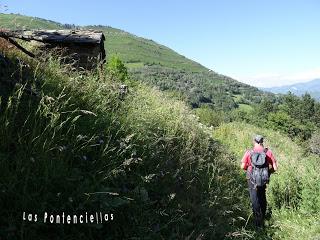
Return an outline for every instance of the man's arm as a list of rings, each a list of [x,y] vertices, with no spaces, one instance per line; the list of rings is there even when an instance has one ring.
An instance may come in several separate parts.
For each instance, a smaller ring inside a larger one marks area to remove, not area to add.
[[[246,170],[247,170],[248,166],[248,161],[250,157],[250,155],[249,151],[246,151],[246,152],[243,157],[241,161],[241,169]]]
[[[243,162],[241,162],[241,169],[246,170],[247,168],[245,163]]]
[[[271,159],[273,172],[277,171],[278,170],[278,166],[277,161],[273,154],[271,150],[268,150],[267,155],[270,159]]]

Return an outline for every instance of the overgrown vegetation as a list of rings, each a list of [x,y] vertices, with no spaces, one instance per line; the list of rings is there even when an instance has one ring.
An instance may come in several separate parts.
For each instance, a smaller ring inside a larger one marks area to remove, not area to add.
[[[159,44],[110,27],[90,26],[105,31],[109,58],[105,72],[76,73],[69,70],[68,66],[60,66],[59,59],[49,55],[45,64],[29,60],[6,45],[1,45],[0,64],[0,140],[1,190],[0,237],[7,239],[36,239],[40,238],[75,239],[224,239],[311,239],[319,236],[319,157],[319,139],[320,105],[307,94],[300,98],[290,94],[277,97],[213,72]],[[250,148],[253,133],[265,134],[279,162],[280,168],[278,174],[274,175],[268,188],[268,198],[273,212],[265,230],[260,232],[251,228],[250,206],[243,174],[239,168],[239,161],[245,149]],[[115,213],[115,220],[104,225],[61,226],[21,222],[23,210],[38,213],[49,212],[60,213],[64,211],[71,213],[98,211]],[[64,25],[49,21],[17,15],[0,15],[0,27],[74,28],[74,25]],[[129,94],[120,97],[119,88],[122,83],[129,85]],[[16,22],[9,21],[13,16]]]
[[[272,226],[266,229],[265,235],[270,236],[274,239],[315,239],[320,236],[319,218],[320,204],[320,174],[319,157],[311,154],[307,155],[302,147],[299,146],[290,139],[281,135],[280,133],[270,130],[243,123],[235,122],[220,126],[213,135],[229,148],[237,157],[239,161],[246,150],[252,148],[252,139],[255,134],[263,134],[267,138],[266,146],[270,148],[274,153],[278,160],[279,166],[279,171],[275,174],[271,176],[271,181],[267,189],[268,200],[272,214]]]
[[[307,143],[306,141],[314,134],[313,139],[315,140],[316,137],[315,132],[320,126],[320,103],[315,101],[309,94],[306,94],[301,97],[298,97],[290,93],[276,98],[264,98],[260,104],[256,104],[251,110],[245,111],[240,109],[233,112],[233,120],[244,121],[261,127],[273,129],[281,132],[287,135],[291,138],[297,141]],[[313,149],[316,142],[313,140]]]
[[[228,111],[237,107],[260,102],[262,96],[269,95],[260,91],[256,88],[239,82],[229,77],[216,73],[160,44],[153,41],[136,36],[121,30],[105,26],[87,26],[82,28],[88,28],[103,31],[106,37],[105,45],[108,53],[106,57],[117,55],[123,62],[135,79],[146,83],[152,86],[157,86],[160,90],[173,91],[183,95],[187,101],[192,107],[197,108],[205,105],[215,109],[220,109],[224,111]],[[33,29],[37,28],[50,29],[58,29],[71,27],[62,24],[37,18],[11,14],[0,14],[0,27],[15,29],[20,28]]]
[[[197,118],[183,102],[174,100],[157,90],[131,80],[127,80],[131,92],[123,99],[119,97],[119,86],[122,81],[122,74],[117,74],[119,64],[110,64],[106,76],[99,73],[81,73],[71,72],[52,57],[44,64],[27,60],[22,56],[11,51],[3,59],[0,71],[1,96],[0,133],[1,195],[0,234],[1,238],[18,239],[57,238],[70,239],[111,239],[160,238],[164,239],[191,238],[222,238],[230,236],[244,225],[247,212],[240,201],[244,193],[241,182],[236,180],[233,166],[228,155],[210,136],[210,130],[199,123]],[[115,220],[104,225],[65,226],[41,224],[40,216],[44,211],[60,214],[64,212],[74,213],[102,211],[115,213]],[[22,211],[39,214],[39,223],[27,223],[22,221]]]
[[[248,104],[259,103],[263,95],[269,95],[260,91],[256,88],[247,85],[236,81],[231,78],[218,74],[212,71],[205,70],[200,72],[193,72],[164,67],[154,65],[156,66],[148,66],[131,69],[131,74],[137,79],[143,82],[145,82],[153,86],[158,86],[161,91],[173,90],[181,93],[186,96],[187,101],[194,109],[203,106],[209,107],[214,110],[229,111],[239,107],[239,104]]]

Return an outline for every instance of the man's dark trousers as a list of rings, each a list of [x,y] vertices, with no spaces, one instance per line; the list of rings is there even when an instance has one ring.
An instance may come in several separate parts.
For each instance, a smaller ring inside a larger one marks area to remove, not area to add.
[[[264,223],[264,220],[266,212],[267,205],[266,196],[266,186],[256,187],[248,178],[248,185],[251,203],[252,203],[252,208],[256,227],[263,227]]]

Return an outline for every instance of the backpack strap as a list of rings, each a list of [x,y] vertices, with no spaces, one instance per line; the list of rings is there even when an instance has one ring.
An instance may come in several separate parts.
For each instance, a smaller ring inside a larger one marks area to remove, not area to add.
[[[248,150],[248,151],[250,155],[251,158],[253,156],[251,155],[255,152],[253,151],[255,150],[252,149]]]

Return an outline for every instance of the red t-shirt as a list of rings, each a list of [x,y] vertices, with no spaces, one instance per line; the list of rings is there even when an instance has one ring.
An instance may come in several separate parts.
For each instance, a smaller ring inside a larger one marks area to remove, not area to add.
[[[251,153],[250,155],[251,150],[247,150],[242,159],[241,163],[244,163],[244,169],[249,171],[250,173],[252,169],[251,162]],[[266,150],[266,157],[268,164],[272,166],[275,164],[276,166],[276,160],[271,150],[267,149]],[[262,146],[255,146],[253,150],[253,151],[257,152],[261,152],[265,151],[265,148]]]

